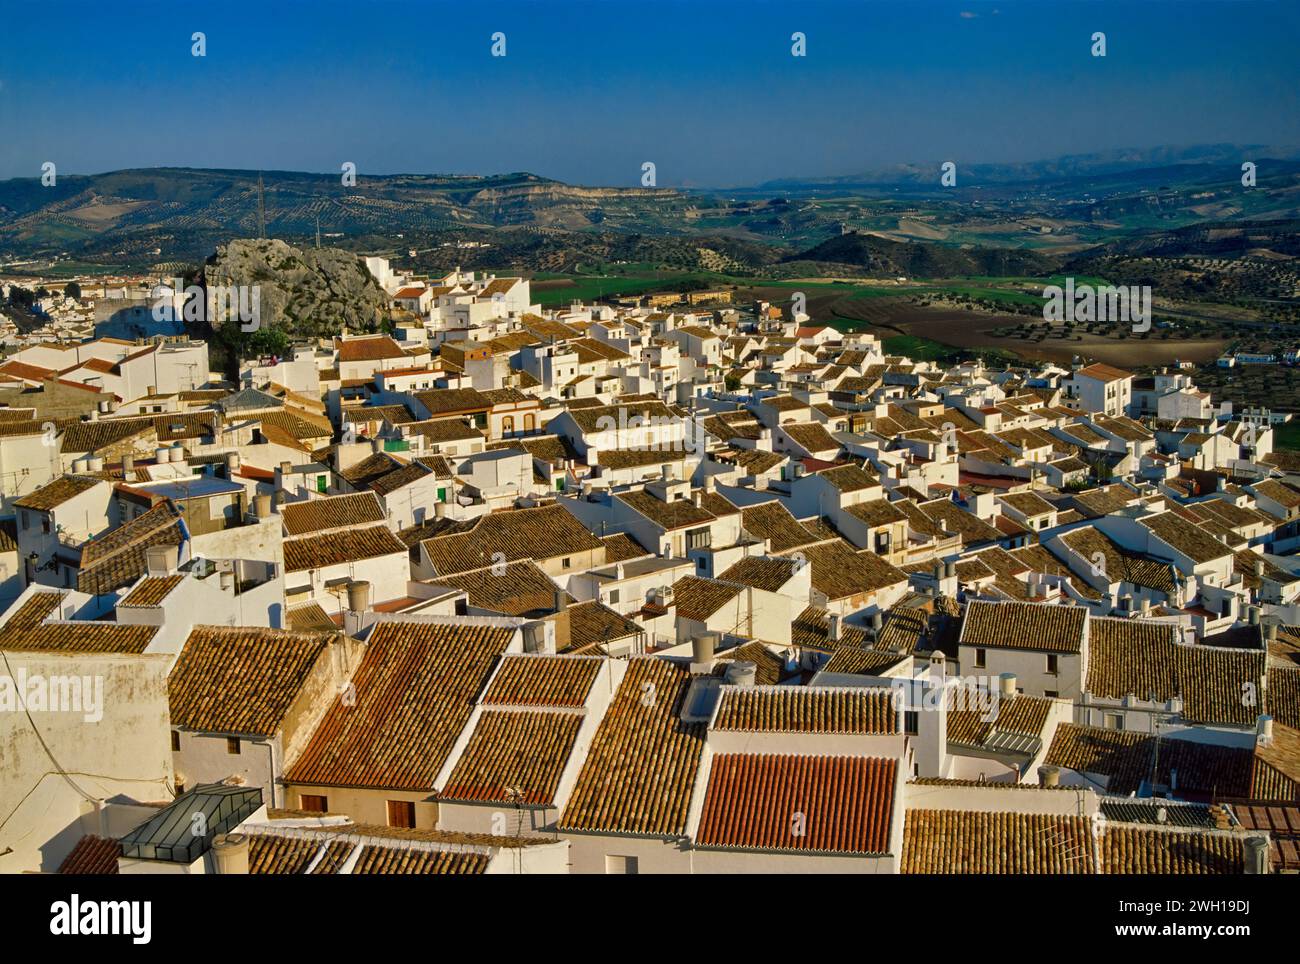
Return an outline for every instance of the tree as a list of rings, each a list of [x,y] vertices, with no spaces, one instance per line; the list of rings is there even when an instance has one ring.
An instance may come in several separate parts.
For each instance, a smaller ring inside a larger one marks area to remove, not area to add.
[[[75,281],[71,281],[64,287],[64,294],[66,298],[73,299],[80,299],[82,296],[82,290],[79,284]]]

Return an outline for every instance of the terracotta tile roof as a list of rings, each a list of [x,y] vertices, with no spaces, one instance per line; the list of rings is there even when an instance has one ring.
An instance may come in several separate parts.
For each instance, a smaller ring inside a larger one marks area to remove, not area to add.
[[[429,790],[470,715],[473,703],[492,668],[514,636],[514,630],[467,622],[463,617],[456,623],[390,621],[378,623],[369,637],[363,659],[352,678],[355,697],[350,706],[336,700],[313,735],[309,745],[286,771],[286,781],[296,784]]]
[[[157,633],[158,627],[150,625],[138,625],[83,621],[50,622],[22,629],[6,625],[0,635],[0,649],[11,651],[37,651],[44,652],[142,654]]]
[[[483,710],[467,745],[439,794],[440,799],[519,804],[527,806],[554,806],[561,773],[574,748],[583,715],[577,712],[551,712]]]
[[[773,851],[815,852],[837,854],[885,854],[889,848],[897,770],[897,760],[842,756],[720,754],[713,757],[696,840],[697,846]]]
[[[644,490],[617,494],[616,498],[632,509],[666,530],[705,525],[715,520],[715,515],[703,506],[695,506],[691,499],[681,499],[670,502],[665,502],[649,492]]]
[[[1293,729],[1300,729],[1300,669],[1289,667],[1270,666],[1267,675],[1267,685],[1265,689],[1268,713],[1279,723]]]
[[[377,452],[341,471],[340,475],[353,486],[360,489],[367,489],[382,477],[402,468],[407,464],[384,452]]]
[[[1238,833],[1200,832],[1145,826],[1118,826],[1109,823],[1101,834],[1100,847],[1101,872],[1108,874],[1243,874],[1244,852],[1243,835]]]
[[[447,850],[415,850],[392,846],[364,846],[351,872],[355,874],[437,874],[474,875],[486,873],[489,860],[487,854]]]
[[[1017,562],[1027,567],[1027,571],[1060,577],[1070,584],[1074,590],[1087,599],[1100,599],[1100,594],[1088,584],[1074,576],[1069,568],[1039,544],[1035,544],[1010,550],[1009,555]]]
[[[1274,869],[1293,871],[1300,870],[1300,807],[1260,804],[1233,804],[1233,812],[1241,826],[1248,830],[1263,830],[1270,834],[1270,847]]]
[[[442,576],[478,569],[493,563],[495,553],[501,553],[507,562],[529,559],[542,560],[594,551],[597,565],[604,561],[600,556],[605,545],[561,505],[491,513],[481,518],[471,531],[426,540],[423,544],[437,573]]]
[[[688,806],[704,746],[705,725],[682,723],[680,716],[690,678],[686,670],[656,657],[634,657],[596,734],[558,827],[562,830],[631,834],[659,837],[676,837],[686,833]]]
[[[335,348],[340,363],[347,362],[372,361],[405,357],[402,348],[388,335],[376,335],[345,339],[335,339]]]
[[[948,741],[972,747],[984,747],[993,736],[1002,733],[1041,738],[1053,703],[1049,699],[1018,695],[1010,699],[1001,698],[991,706],[976,709],[954,708],[948,711]],[[956,707],[971,705],[963,702],[963,693],[960,691],[950,694]]]
[[[249,834],[249,874],[306,874],[310,867],[313,874],[336,874],[355,847],[351,844],[343,842],[325,842],[318,838],[293,837],[261,832]]]
[[[1132,378],[1132,373],[1103,363],[1094,363],[1078,370],[1075,374],[1085,376],[1108,383],[1114,381]]]
[[[56,508],[72,498],[85,492],[101,484],[103,480],[94,477],[65,475],[26,495],[14,500],[13,505],[19,508],[41,511],[48,511]]]
[[[468,606],[513,617],[553,610],[558,585],[530,559],[508,564],[499,571],[490,567],[450,576],[438,577],[437,582],[468,593]]]
[[[959,535],[964,546],[986,542],[997,542],[1001,537],[1000,531],[971,513],[964,510],[949,500],[940,499],[922,504],[918,508],[941,530]]]
[[[313,632],[332,632],[337,628],[334,622],[325,612],[319,603],[312,602],[287,609],[287,617],[290,629],[296,632],[304,633]]]
[[[413,397],[422,404],[432,417],[449,416],[489,411],[494,404],[480,392],[472,388],[459,388],[457,389],[439,389],[414,393]]]
[[[1061,723],[1057,729],[1045,760],[1046,764],[1108,776],[1107,793],[1126,795],[1138,790],[1142,783],[1151,779],[1157,752],[1156,738],[1139,733]],[[1159,741],[1157,782],[1168,784],[1171,771],[1176,771],[1179,796],[1249,796],[1254,756],[1250,750],[1166,738]]]
[[[838,451],[841,444],[835,440],[821,423],[814,422],[805,423],[790,423],[782,425],[781,428],[789,438],[802,448],[810,453],[820,453]]]
[[[842,644],[835,649],[830,660],[822,669],[827,673],[874,676],[879,675],[906,658],[905,654],[846,644]]]
[[[386,514],[378,499],[370,492],[309,499],[301,502],[287,503],[281,506],[280,512],[286,535],[293,536],[336,528],[358,526],[385,521]]]
[[[994,602],[974,600],[968,603],[960,637],[961,644],[985,648],[1012,648],[1043,652],[1080,654],[1087,628],[1087,607],[1011,602]]]
[[[844,688],[818,687],[724,687],[712,728],[722,731],[780,732],[789,733],[888,735],[898,732],[898,714],[888,689],[860,687]]]
[[[79,591],[95,594],[103,594],[133,583],[147,571],[147,550],[153,547],[162,546],[177,549],[186,542],[185,529],[180,512],[170,500],[165,500],[130,521],[91,540],[81,548],[81,567],[77,575]]]
[[[374,525],[364,528],[343,530],[312,536],[304,536],[285,540],[283,544],[285,568],[287,572],[298,572],[397,553],[406,555],[407,547],[384,525]]]
[[[745,587],[736,584],[688,575],[680,578],[673,584],[674,598],[679,618],[705,621],[745,592]]]
[[[1220,542],[1201,528],[1180,517],[1175,512],[1165,512],[1157,515],[1141,518],[1138,522],[1171,547],[1187,556],[1195,563],[1209,562],[1232,554],[1231,548]]]
[[[1258,800],[1300,802],[1300,732],[1275,721],[1273,728],[1273,739],[1270,745],[1257,745],[1254,756],[1254,770],[1251,776],[1249,796]],[[1246,794],[1236,793],[1240,797]]]
[[[812,567],[811,579],[813,588],[832,601],[885,588],[907,582],[908,575],[872,552],[856,552],[841,540],[806,546],[798,550]]]
[[[1094,564],[1097,554],[1101,554],[1105,566],[1104,577],[1113,582],[1125,581],[1172,596],[1177,590],[1177,571],[1171,564],[1150,558],[1131,551],[1117,544],[1103,533],[1091,527],[1082,527],[1061,536],[1062,542],[1071,549],[1083,556],[1089,566]]]
[[[629,535],[621,533],[608,536],[600,537],[606,548],[605,564],[611,564],[631,559],[644,557],[651,554],[642,547]]]
[[[814,541],[808,532],[780,502],[773,501],[742,509],[742,527],[756,538],[770,540],[770,552],[782,553]]]
[[[1286,508],[1293,508],[1300,507],[1300,491],[1276,479],[1267,479],[1256,483],[1251,486],[1252,491],[1268,498]]]
[[[172,725],[187,729],[219,733],[270,736],[276,733],[314,667],[330,645],[333,633],[302,633],[268,628],[200,626],[191,631],[168,678],[168,699]]]
[[[327,441],[332,438],[333,430],[328,421],[303,410],[287,410],[262,413],[256,416],[265,435],[270,428],[276,430],[293,439],[304,442],[323,440]]]
[[[878,478],[873,471],[856,464],[847,464],[823,470],[816,474],[843,493],[851,493],[881,485]]]
[[[59,867],[58,873],[64,875],[113,875],[119,873],[118,860],[121,855],[121,846],[116,839],[90,835],[86,835],[80,839]]]
[[[819,607],[809,606],[800,613],[791,624],[792,641],[794,645],[830,653],[839,646],[846,645],[864,648],[870,648],[870,643],[862,629],[846,626],[841,619],[840,639],[836,641],[829,640],[829,612]]]
[[[38,626],[58,610],[64,598],[63,593],[56,591],[44,591],[36,590],[21,605],[11,611],[0,632],[6,635],[21,630],[29,629]]]
[[[170,593],[182,583],[186,577],[180,573],[163,577],[147,577],[140,581],[117,605],[121,607],[150,607],[160,605]]]
[[[571,653],[596,652],[601,654],[607,644],[634,637],[644,632],[643,626],[594,600],[569,606],[566,611],[569,619],[570,641],[564,652]]]
[[[722,581],[738,583],[745,586],[769,592],[778,592],[797,572],[798,564],[793,560],[771,558],[760,556],[749,556],[739,560],[718,577]]]
[[[1096,872],[1092,829],[1086,817],[1026,813],[910,809],[905,814],[902,874],[1068,874]]]
[[[421,435],[428,443],[442,443],[474,439],[481,440],[485,438],[484,433],[457,418],[441,418],[439,419],[416,422],[408,426],[410,433]]]
[[[886,499],[881,498],[857,503],[848,507],[844,510],[850,515],[872,528],[904,521],[906,517],[895,505]]]
[[[510,654],[503,657],[498,669],[481,701],[485,706],[546,707],[580,707],[584,704],[602,664],[600,657],[526,654]]]
[[[1266,652],[1181,644],[1176,625],[1137,619],[1093,618],[1089,628],[1089,651],[1086,688],[1093,696],[1121,700],[1130,694],[1144,701],[1153,697],[1162,703],[1180,695],[1184,702],[1183,717],[1194,723],[1253,726],[1260,709],[1246,704],[1242,697],[1248,684],[1254,693],[1267,694],[1271,706],[1273,693],[1264,687]]]

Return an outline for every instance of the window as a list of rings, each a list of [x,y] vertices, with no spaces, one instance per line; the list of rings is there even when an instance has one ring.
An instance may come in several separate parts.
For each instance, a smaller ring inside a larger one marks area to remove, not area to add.
[[[606,855],[606,874],[638,875],[638,858],[634,856]]]
[[[1124,729],[1123,723],[1124,719],[1122,713],[1105,713],[1103,719],[1104,727],[1109,729],[1120,730]]]
[[[611,604],[617,604],[620,600],[620,589],[612,589],[609,594],[608,601]]]
[[[305,794],[300,794],[300,809],[304,811],[316,813],[323,813],[328,812],[328,801],[327,797],[323,795]]]
[[[241,742],[239,738],[227,738],[226,742],[227,746],[227,753],[233,755],[239,755],[241,752]]]
[[[502,418],[502,434],[510,434],[514,432],[514,419],[510,415]]]
[[[44,534],[49,534],[51,531],[50,517],[46,515],[42,517],[42,529]]]
[[[388,825],[394,827],[415,829],[415,811],[414,802],[410,801],[390,800],[387,803]]]
[[[571,568],[572,562],[571,557],[565,557],[562,561],[562,566],[565,570]]]
[[[919,732],[919,711],[904,711],[904,732],[909,735],[917,735]]]
[[[1046,656],[1047,664],[1047,672],[1050,674],[1057,674],[1059,670],[1058,656],[1054,654],[1050,654]]]
[[[978,668],[984,668],[986,665],[986,649],[976,649],[975,654],[975,666]]]
[[[178,752],[181,748],[180,743],[180,733],[176,730],[171,730],[171,749]]]
[[[1045,690],[1043,695],[1047,698],[1059,698],[1059,692],[1052,690]]]
[[[687,541],[686,546],[688,551],[701,548],[708,548],[711,544],[711,529],[707,527],[691,530],[687,532]]]

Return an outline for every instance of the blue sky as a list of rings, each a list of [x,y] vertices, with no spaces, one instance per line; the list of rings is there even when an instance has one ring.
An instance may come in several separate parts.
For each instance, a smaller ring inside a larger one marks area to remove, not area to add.
[[[331,171],[350,160],[364,173],[493,173],[526,170],[576,183],[636,185],[644,160],[655,162],[660,186],[728,186],[781,177],[846,174],[896,163],[953,160],[966,163],[1029,160],[1115,148],[1226,142],[1300,145],[1296,39],[1300,34],[1300,6],[1293,2],[1055,2],[1051,0],[930,2],[676,2],[672,0],[419,3],[362,0],[72,3],[6,1],[0,64],[0,177],[37,176],[48,159],[65,175],[154,165]],[[1090,56],[1092,32],[1107,33],[1107,57]],[[207,57],[190,56],[192,32],[206,33]],[[507,57],[490,56],[492,32],[506,33]],[[807,36],[807,57],[791,57],[791,33]]]

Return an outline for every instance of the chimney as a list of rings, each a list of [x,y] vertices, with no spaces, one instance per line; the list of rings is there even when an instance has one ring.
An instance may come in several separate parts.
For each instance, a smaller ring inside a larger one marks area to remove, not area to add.
[[[279,468],[282,479],[285,479],[292,474],[292,463],[288,461],[280,461]]]
[[[697,675],[703,675],[711,672],[714,662],[714,656],[718,639],[718,634],[713,632],[698,633],[692,637],[692,661],[690,665],[690,673]]]
[[[133,481],[134,475],[134,458],[130,455],[124,455],[121,461],[121,465],[124,481],[129,482]]]
[[[835,643],[839,641],[841,637],[841,614],[833,613],[829,615],[827,637],[829,642]]]
[[[1257,747],[1267,747],[1272,745],[1273,741],[1273,717],[1269,715],[1261,715],[1257,717],[1256,740]]]
[[[347,584],[348,610],[354,612],[360,613],[370,610],[370,599],[371,585],[368,581],[360,580],[354,580]]]
[[[228,478],[232,478],[241,466],[241,460],[240,455],[236,452],[230,452],[226,454],[225,461],[226,470]]]
[[[1249,606],[1247,612],[1248,622],[1250,626],[1258,626],[1260,623],[1260,609],[1256,606]]]
[[[1265,575],[1265,561],[1261,559],[1257,559],[1254,563],[1254,575],[1261,578]]]
[[[947,752],[947,728],[948,690],[944,657],[941,652],[936,652],[930,659],[930,673],[916,678],[912,683],[911,692],[920,695],[919,703],[909,708],[915,713],[917,730],[916,739],[917,746],[916,759],[919,777],[945,777],[949,775],[949,762]]]
[[[692,502],[695,507],[698,508],[702,507],[702,493],[698,491],[692,493]]]
[[[565,591],[557,587],[553,592],[552,610],[557,613],[562,612],[567,608],[566,595]]]
[[[1254,875],[1269,874],[1269,851],[1268,838],[1261,835],[1251,835],[1243,839],[1244,859],[1243,873]]]
[[[270,494],[259,494],[254,497],[254,508],[255,514],[258,519],[267,519],[271,517],[272,513],[272,500]]]
[[[174,549],[170,546],[151,546],[146,549],[147,576],[152,577],[160,577],[169,575],[172,570],[170,558]]]
[[[224,875],[235,874],[249,874],[249,839],[245,833],[218,834],[213,838],[212,851],[218,874]]]
[[[1017,677],[1015,673],[1008,672],[1000,673],[999,680],[999,694],[1001,699],[1014,699],[1017,694]]]
[[[1060,786],[1060,768],[1056,766],[1041,766],[1038,768],[1039,786],[1047,788],[1056,787]]]

